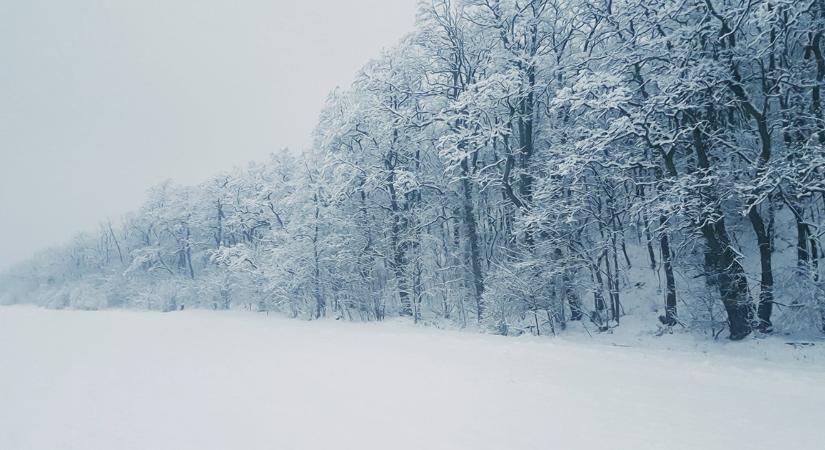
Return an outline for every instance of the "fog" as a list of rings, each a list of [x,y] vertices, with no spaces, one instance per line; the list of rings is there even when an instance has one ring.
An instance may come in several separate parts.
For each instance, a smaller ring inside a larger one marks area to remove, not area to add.
[[[346,86],[363,63],[413,29],[416,0],[283,1],[173,0],[74,0],[28,0],[0,2],[0,203],[0,234],[4,236],[0,252],[0,270],[26,258],[37,250],[66,241],[75,232],[94,228],[101,219],[116,218],[139,205],[148,187],[170,177],[187,184],[197,182],[211,174],[259,158],[285,146],[297,150],[308,145],[314,124],[328,92],[338,86]]]

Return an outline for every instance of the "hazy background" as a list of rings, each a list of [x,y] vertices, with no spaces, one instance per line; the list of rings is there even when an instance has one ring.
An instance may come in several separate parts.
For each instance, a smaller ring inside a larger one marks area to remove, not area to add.
[[[0,271],[43,248],[67,241],[75,232],[93,228],[105,217],[115,219],[139,205],[148,187],[167,178],[193,184],[218,171],[261,158],[277,148],[305,148],[327,93],[337,86],[347,86],[360,66],[413,28],[416,0],[114,0],[0,0],[0,241]]]

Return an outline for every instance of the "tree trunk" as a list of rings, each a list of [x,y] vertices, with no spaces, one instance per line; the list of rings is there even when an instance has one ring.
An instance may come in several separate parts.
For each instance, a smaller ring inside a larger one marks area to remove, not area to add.
[[[472,281],[474,292],[474,298],[476,306],[477,320],[480,324],[484,311],[483,297],[484,287],[483,275],[481,267],[479,241],[476,221],[473,204],[472,193],[472,188],[468,179],[469,173],[468,161],[465,157],[461,164],[463,174],[462,181],[462,186],[463,196],[462,200],[463,212],[463,219],[467,227],[467,234],[469,245]]]
[[[662,231],[660,239],[660,246],[662,254],[663,267],[665,272],[666,283],[665,306],[665,313],[664,317],[660,317],[660,321],[665,325],[670,326],[674,326],[677,322],[677,302],[675,280],[672,264],[672,255],[668,235],[666,232]],[[664,224],[664,218],[660,218],[660,223]]]
[[[747,281],[744,271],[737,254],[732,247],[729,235],[726,228],[723,211],[717,210],[713,221],[709,218],[703,218],[700,230],[706,242],[707,248],[706,259],[707,267],[714,273],[708,274],[712,284],[718,287],[722,301],[728,317],[731,340],[741,340],[752,332],[750,320],[751,310]],[[710,161],[707,154],[702,137],[702,132],[698,126],[693,129],[693,141],[699,167],[705,170],[710,169]],[[703,195],[710,203],[714,204],[718,202],[718,195],[707,188]]]
[[[757,210],[757,206],[752,206],[749,211],[748,216],[756,235],[759,249],[761,270],[760,295],[757,314],[759,321],[759,330],[765,332],[771,332],[773,328],[771,322],[771,318],[773,303],[773,287],[774,283],[772,271],[772,248],[769,228],[765,226],[763,219]]]
[[[314,314],[315,318],[317,319],[325,315],[326,309],[325,300],[321,292],[320,279],[320,263],[318,243],[319,237],[319,222],[320,212],[318,194],[316,193],[313,198],[315,205],[315,210],[314,214],[315,218],[314,229],[312,241],[313,245],[313,294],[315,298],[316,306]]]

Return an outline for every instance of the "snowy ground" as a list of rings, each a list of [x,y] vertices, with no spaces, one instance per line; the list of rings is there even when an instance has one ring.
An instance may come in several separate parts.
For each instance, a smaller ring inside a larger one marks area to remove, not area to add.
[[[628,338],[618,347],[599,337],[591,345],[572,339],[509,338],[417,328],[402,324],[360,324],[288,320],[249,313],[179,312],[165,314],[121,311],[89,312],[51,311],[22,307],[0,308],[0,449],[176,449],[519,449],[806,449],[825,448],[825,360],[819,343],[798,357],[797,349],[780,342],[707,343],[707,347],[679,344],[679,336],[663,336],[658,343],[670,338],[681,350],[645,347]]]

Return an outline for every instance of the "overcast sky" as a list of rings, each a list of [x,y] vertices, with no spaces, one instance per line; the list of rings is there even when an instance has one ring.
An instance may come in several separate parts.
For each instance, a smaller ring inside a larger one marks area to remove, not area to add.
[[[118,217],[139,205],[148,187],[167,178],[193,184],[214,173],[260,158],[281,147],[301,148],[309,144],[311,131],[328,92],[337,86],[347,86],[360,66],[413,29],[416,0],[58,0],[0,0],[0,241],[0,271],[43,248],[64,242],[78,231],[93,229],[101,219]]]

